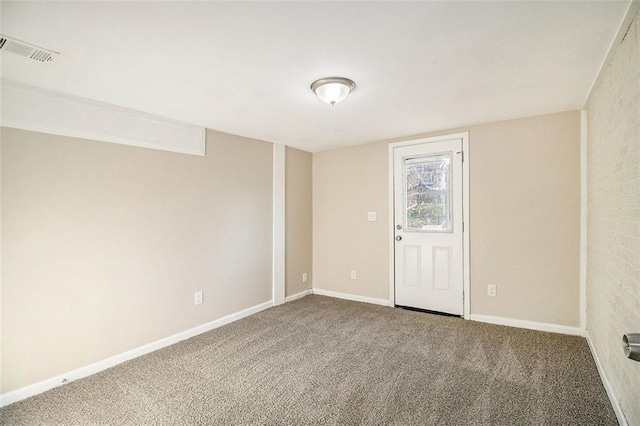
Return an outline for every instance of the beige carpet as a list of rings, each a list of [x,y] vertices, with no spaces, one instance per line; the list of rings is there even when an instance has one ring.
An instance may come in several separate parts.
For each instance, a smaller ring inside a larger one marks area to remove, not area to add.
[[[16,425],[57,424],[89,425],[94,424],[129,425],[283,424],[516,425],[612,425],[617,423],[584,338],[517,329],[316,296],[312,296],[277,307],[29,399],[0,409],[3,424]]]

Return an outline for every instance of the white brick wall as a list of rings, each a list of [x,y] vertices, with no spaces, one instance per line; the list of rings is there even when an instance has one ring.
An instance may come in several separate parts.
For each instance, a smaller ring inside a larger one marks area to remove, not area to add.
[[[595,86],[588,105],[587,194],[588,213],[587,274],[587,328],[599,357],[630,425],[640,425],[640,364],[624,357],[621,340],[623,333],[640,332],[640,28],[639,15],[636,16],[622,43],[615,47],[615,53]]]

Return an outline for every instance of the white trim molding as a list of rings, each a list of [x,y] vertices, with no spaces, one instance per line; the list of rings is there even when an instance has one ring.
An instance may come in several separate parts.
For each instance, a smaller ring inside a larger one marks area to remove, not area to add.
[[[272,279],[273,289],[273,306],[285,303],[285,269],[286,265],[285,252],[286,236],[285,199],[286,195],[285,178],[286,146],[279,144],[274,144],[273,147],[273,268],[273,275]]]
[[[389,300],[385,299],[375,298],[352,294],[338,292],[314,288],[313,290],[313,294],[318,295],[341,299],[347,300],[367,303],[385,306],[391,306]]]
[[[470,152],[470,140],[469,131],[461,134],[463,145],[463,226],[464,224],[463,237],[464,289],[464,319],[470,319],[471,304],[470,301],[471,294],[470,289],[470,232],[471,228],[470,211],[470,161],[471,157]]]
[[[471,314],[469,320],[486,323],[534,330],[548,332],[571,335],[584,336],[584,330],[579,327],[574,327],[555,324],[545,323],[509,318],[485,315]]]
[[[470,301],[470,232],[471,226],[469,205],[470,201],[470,177],[469,132],[458,133],[396,142],[388,144],[389,218],[389,306],[395,306],[395,245],[394,241],[395,233],[394,229],[395,225],[394,192],[393,152],[394,148],[455,139],[462,139],[463,161],[462,167],[463,171],[463,265],[463,319],[470,319],[471,306]]]
[[[0,395],[0,407],[31,397],[62,385],[97,373],[121,363],[141,356],[209,331],[254,314],[272,307],[273,301],[268,301],[235,313],[230,314],[218,319],[159,340],[97,362],[16,390]]]
[[[620,426],[629,426],[614,390],[606,375],[602,364],[598,356],[588,331],[586,331],[585,336],[595,363],[602,382],[613,408]]]
[[[298,293],[290,295],[285,297],[285,303],[293,301],[307,296],[312,294],[313,290],[312,289],[308,289]]]
[[[587,295],[587,221],[588,214],[587,189],[587,141],[588,133],[587,111],[583,109],[581,112],[581,139],[580,162],[581,187],[580,206],[580,265],[579,278],[580,292],[579,297],[580,313],[580,327],[585,331],[587,327],[587,303],[586,299]]]
[[[201,156],[205,155],[206,129],[203,127],[113,105],[36,87],[0,78],[0,92],[2,115],[0,119],[0,126],[52,134],[121,144]]]
[[[394,144],[389,144],[388,151],[388,188],[389,222],[388,226],[389,232],[388,240],[389,254],[389,306],[395,307],[395,224],[395,208],[394,185]]]

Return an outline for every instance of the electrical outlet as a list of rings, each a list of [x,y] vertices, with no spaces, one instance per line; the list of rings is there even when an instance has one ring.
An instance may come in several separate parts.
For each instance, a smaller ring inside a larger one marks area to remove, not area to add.
[[[491,284],[487,286],[487,295],[491,297],[496,297],[497,291],[497,286],[495,285],[491,285]]]
[[[355,270],[352,270],[350,276],[352,280],[356,280],[357,278],[357,274]]]
[[[374,210],[373,212],[368,212],[367,215],[367,220],[370,221],[376,221],[377,219],[377,214]]]
[[[203,302],[203,291],[196,291],[194,295],[194,304],[197,305],[202,304]]]
[[[302,280],[303,282],[307,282],[308,278],[307,272],[304,272],[302,275]]]

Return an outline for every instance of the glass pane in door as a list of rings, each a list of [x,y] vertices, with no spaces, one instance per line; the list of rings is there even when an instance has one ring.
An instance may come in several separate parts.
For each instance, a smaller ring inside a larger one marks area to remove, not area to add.
[[[432,232],[452,232],[451,179],[451,168],[452,152],[404,159],[405,195],[405,231]]]

